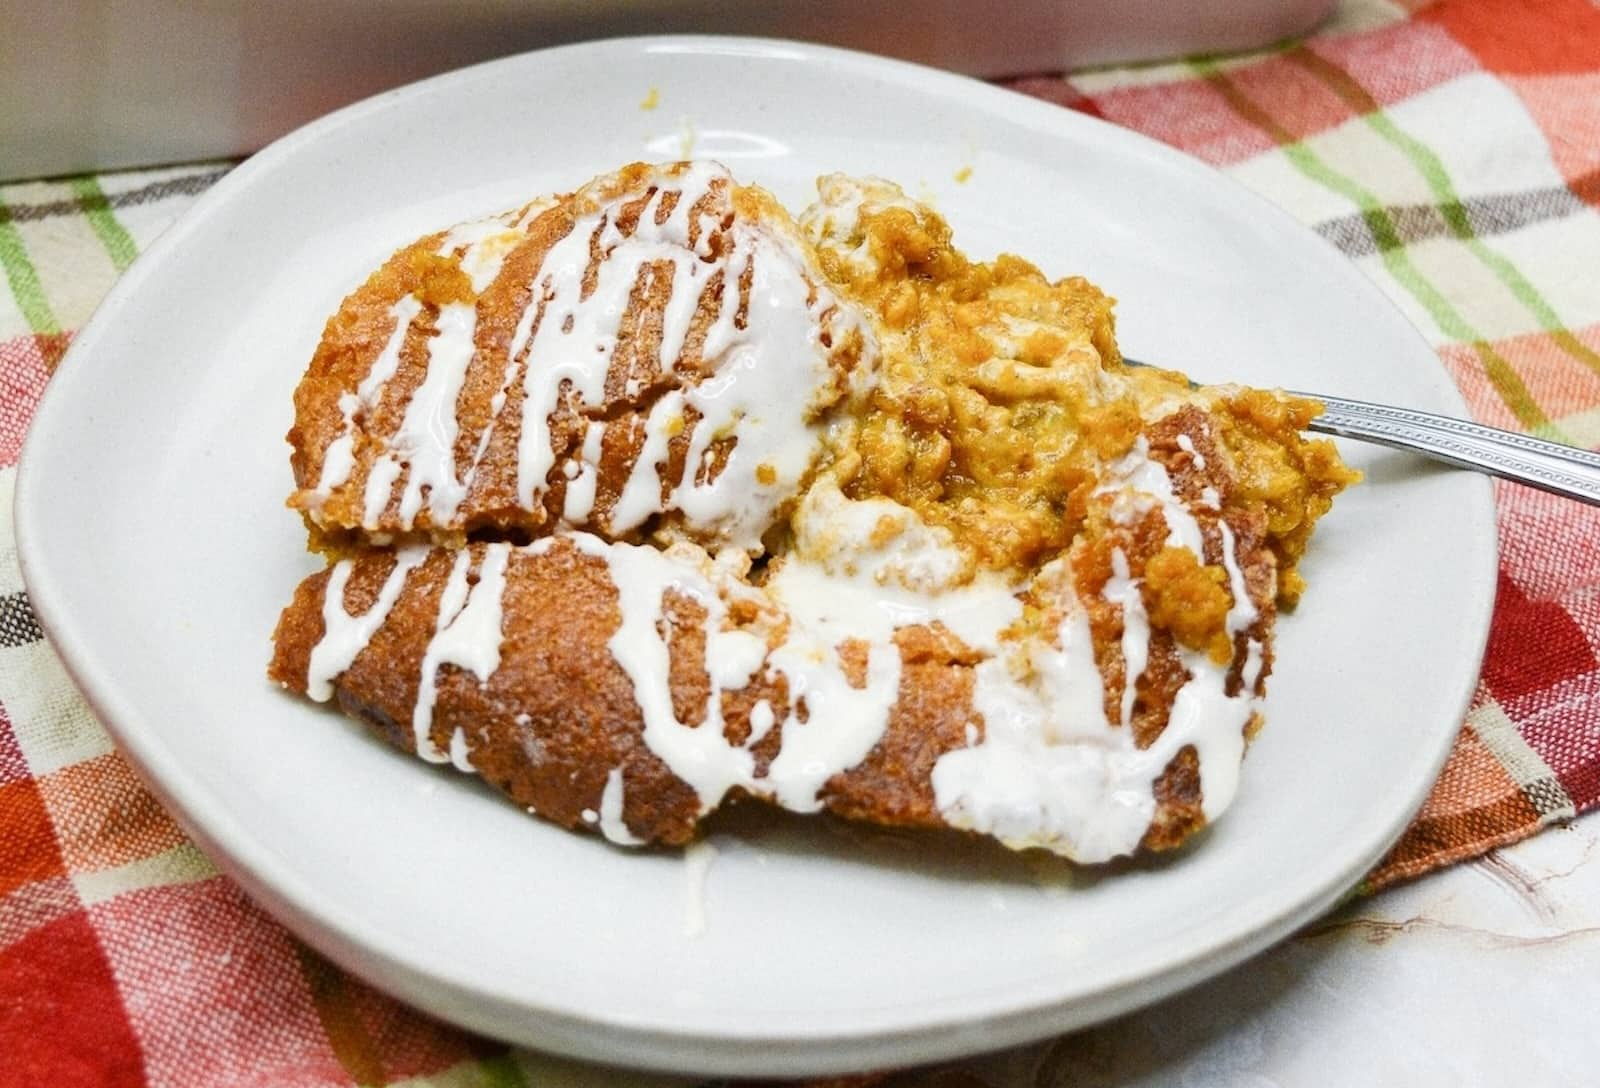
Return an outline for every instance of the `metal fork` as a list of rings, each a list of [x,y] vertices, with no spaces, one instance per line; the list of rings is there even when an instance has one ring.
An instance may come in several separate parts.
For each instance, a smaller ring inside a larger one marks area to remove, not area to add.
[[[1397,407],[1320,394],[1289,392],[1323,403],[1325,410],[1308,424],[1309,430],[1417,452],[1439,461],[1521,483],[1593,505],[1600,505],[1600,453],[1572,447],[1451,417]],[[1154,365],[1123,358],[1132,367]]]

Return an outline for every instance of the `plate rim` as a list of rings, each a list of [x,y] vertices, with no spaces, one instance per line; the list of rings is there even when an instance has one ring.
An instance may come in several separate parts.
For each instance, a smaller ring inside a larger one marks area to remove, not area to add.
[[[1120,971],[1090,991],[1040,998],[1032,985],[979,1021],[967,1016],[923,1017],[908,1027],[847,1030],[840,1025],[810,1033],[703,1033],[590,1015],[514,999],[488,985],[469,986],[399,957],[363,936],[362,926],[261,850],[252,833],[182,772],[182,759],[150,727],[74,620],[64,587],[72,572],[52,568],[44,523],[41,454],[71,422],[69,406],[92,376],[85,362],[145,281],[220,207],[301,150],[370,114],[557,54],[636,52],[730,55],[748,59],[835,66],[989,113],[999,108],[1032,131],[1091,130],[1123,151],[1209,185],[1221,182],[1256,215],[1318,244],[1326,271],[1384,308],[1426,346],[1453,412],[1468,415],[1461,392],[1423,336],[1369,278],[1326,241],[1265,198],[1199,160],[1128,129],[965,76],[862,52],[783,39],[709,35],[649,35],[602,39],[530,51],[465,67],[374,95],[308,123],[242,162],[205,193],[135,261],[78,333],[37,407],[18,463],[13,518],[20,569],[37,618],[73,681],[148,786],[219,868],[300,937],[350,971],[405,993],[404,999],[474,1030],[578,1056],[638,1066],[724,1074],[840,1072],[876,1063],[936,1060],[1014,1044],[1081,1026],[1148,1004],[1241,962],[1331,907],[1389,848],[1422,804],[1453,746],[1455,729],[1441,729],[1430,765],[1409,800],[1352,859],[1312,881],[1317,891],[1244,926],[1237,919],[1261,914],[1239,903],[1208,942],[1195,944],[1154,972]],[[1463,515],[1480,521],[1478,597],[1471,615],[1477,650],[1462,670],[1452,723],[1462,722],[1474,694],[1492,614],[1499,557],[1492,483],[1480,478]],[[498,1015],[488,1016],[472,1004],[495,1006]]]

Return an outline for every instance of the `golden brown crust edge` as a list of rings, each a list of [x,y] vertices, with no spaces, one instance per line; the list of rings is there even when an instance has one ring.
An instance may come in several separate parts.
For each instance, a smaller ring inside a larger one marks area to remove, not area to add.
[[[632,235],[657,186],[677,168],[635,164],[598,184],[558,198],[536,213],[528,209],[504,233],[515,239],[493,279],[476,291],[457,252],[439,252],[448,232],[435,232],[400,249],[344,300],[329,322],[294,395],[295,419],[286,436],[296,488],[288,504],[305,515],[313,549],[339,555],[369,545],[375,536],[386,542],[412,540],[457,545],[469,536],[528,540],[547,534],[562,520],[568,489],[590,422],[605,421],[591,510],[572,524],[618,539],[640,539],[639,531],[610,532],[609,519],[646,445],[646,421],[664,393],[694,389],[715,372],[717,360],[704,357],[705,340],[720,311],[722,271],[705,280],[677,358],[668,366],[660,357],[672,280],[650,274],[637,283],[618,325],[600,404],[587,404],[571,389],[564,390],[549,417],[552,466],[541,481],[519,482],[519,451],[528,358],[509,358],[519,323],[528,311],[543,313],[533,284],[547,256],[602,199],[622,198],[615,225],[622,236]],[[400,500],[410,469],[403,466],[375,517],[365,509],[367,483],[376,461],[386,452],[429,368],[429,346],[443,306],[468,303],[474,312],[472,350],[454,406],[459,429],[452,452],[455,475],[464,481],[465,494],[454,518],[438,523],[426,503],[409,519],[401,515]],[[707,252],[717,257],[731,247],[735,217],[766,230],[794,229],[781,209],[763,191],[718,178],[695,206],[707,209]],[[344,411],[391,337],[401,336],[393,376],[350,418]],[[858,337],[831,342],[829,360],[837,385],[815,407],[828,412],[843,395],[843,382],[859,363],[863,346]],[[662,503],[683,474],[697,416],[690,409],[682,432],[670,440],[660,472]],[[348,435],[353,459],[348,476],[324,495],[319,485],[330,446]],[[407,297],[418,303],[418,315],[398,330],[392,308]],[[749,304],[748,274],[732,286],[741,308]],[[719,442],[707,477],[715,479],[728,448]],[[596,252],[584,275],[597,275],[602,259]],[[532,505],[524,505],[520,493],[525,486],[533,489]],[[702,228],[691,216],[691,247]],[[665,522],[682,520],[669,510]]]
[[[648,748],[632,683],[606,647],[620,622],[617,594],[604,561],[560,540],[541,552],[514,551],[506,579],[501,666],[481,685],[472,672],[441,666],[430,739],[438,749],[448,749],[452,732],[462,729],[478,774],[519,806],[568,829],[594,828],[609,773],[621,767],[625,787],[622,819],[630,833],[645,841],[677,846],[693,839],[702,818],[698,797]],[[860,764],[829,779],[819,797],[827,811],[852,820],[899,828],[944,828],[931,787],[932,768],[943,753],[968,745],[967,724],[982,725],[971,705],[974,657],[937,628],[905,628],[897,636],[903,660],[900,689],[883,738]],[[382,626],[334,686],[340,707],[404,751],[416,751],[411,725],[420,669],[454,553],[437,548],[410,576]],[[304,694],[311,651],[323,634],[322,608],[329,575],[325,570],[303,581],[279,621],[269,676],[288,689]],[[1156,784],[1157,811],[1143,845],[1158,851],[1178,846],[1203,825],[1198,768],[1192,749],[1181,749]],[[693,720],[709,689],[694,602],[669,597],[666,613],[684,621],[670,624],[671,689],[680,720]],[[786,706],[783,679],[758,672],[748,688],[723,694],[727,735],[739,741],[748,735],[750,710],[760,698]],[[355,559],[343,604],[352,615],[369,608],[396,560],[390,552],[369,552]],[[781,721],[753,750],[759,768],[776,755],[783,736]]]

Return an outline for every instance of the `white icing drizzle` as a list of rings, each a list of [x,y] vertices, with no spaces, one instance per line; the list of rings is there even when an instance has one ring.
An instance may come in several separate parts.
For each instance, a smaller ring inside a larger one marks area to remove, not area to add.
[[[378,482],[369,479],[364,492],[364,527],[373,528],[387,506],[394,482],[409,457],[419,451],[436,456],[439,445],[452,460],[448,479],[454,483],[453,462],[455,398],[471,357],[475,307],[457,302],[441,309],[439,336],[430,348],[429,375],[413,399],[432,393],[436,403],[413,419],[409,405],[405,421],[413,425],[412,433],[391,440],[390,465],[373,464]],[[396,326],[354,394],[340,397],[343,427],[324,453],[323,468],[312,499],[313,516],[332,491],[345,484],[354,468],[354,418],[358,409],[375,410],[382,392],[396,372],[407,332],[424,305],[414,294],[406,294],[389,309]],[[469,276],[474,294],[481,294],[498,275],[507,254],[523,239],[526,222],[510,226],[505,215],[463,223],[447,231],[437,251],[441,257],[459,253],[460,268]],[[448,430],[416,434],[416,425],[437,422],[448,414]],[[435,479],[418,480],[414,502],[419,507],[422,482],[437,492]],[[461,498],[453,495],[452,515]],[[444,477],[435,464],[432,476]],[[448,432],[449,442],[440,441]]]
[[[396,302],[388,311],[396,324],[353,395],[347,394],[338,399],[343,418],[341,431],[325,451],[322,469],[316,491],[319,499],[323,502],[331,491],[345,483],[354,467],[354,416],[359,409],[375,410],[383,389],[396,371],[405,339],[413,320],[423,307],[413,295],[407,295]],[[313,510],[313,517],[320,509],[320,500]]]
[[[526,206],[514,224],[513,229],[519,232],[526,232],[537,219],[542,214],[555,206],[557,202],[553,197],[537,198]]]
[[[1178,446],[1190,455],[1197,470],[1204,470],[1207,463],[1206,457],[1198,452],[1190,435],[1186,433],[1178,433],[1176,440]]]
[[[703,284],[713,269],[688,248],[690,211],[718,181],[730,181],[725,171],[711,164],[693,164],[675,177],[664,174],[651,180],[659,188],[641,211],[633,235],[623,238],[615,223],[622,207],[636,195],[630,192],[576,222],[569,234],[551,248],[532,282],[543,288],[545,302],[535,328],[532,312],[525,314],[512,341],[513,357],[527,344],[528,360],[518,456],[519,502],[530,509],[554,460],[547,419],[555,409],[563,382],[570,382],[575,395],[587,404],[600,404],[616,344],[619,324],[644,267],[670,263],[672,282],[663,322],[662,371],[674,368]],[[583,278],[590,263],[592,241],[603,250],[593,292],[582,297]],[[664,195],[673,190],[679,196],[665,222],[655,222]]]
[[[1222,538],[1222,550],[1224,566],[1228,573],[1232,603],[1226,618],[1226,625],[1230,636],[1236,636],[1239,632],[1248,630],[1259,618],[1259,611],[1249,594],[1248,587],[1237,554],[1237,543],[1231,528],[1225,520],[1219,518],[1218,523]],[[1248,640],[1245,663],[1241,671],[1241,680],[1244,693],[1253,693],[1259,679],[1264,657],[1260,640],[1252,638]]]
[[[1232,603],[1226,618],[1226,627],[1231,636],[1249,628],[1258,618],[1259,612],[1249,594],[1243,571],[1237,556],[1237,543],[1231,527],[1224,518],[1217,521],[1222,541],[1222,560],[1229,579]]]
[[[766,658],[768,647],[766,641],[746,631],[735,630],[712,630],[707,633],[706,664],[711,684],[724,691],[740,690],[746,687]]]
[[[895,582],[879,584],[872,563],[860,563],[852,574],[832,573],[805,561],[778,562],[764,590],[754,590],[692,545],[665,550],[604,541],[582,532],[566,536],[584,553],[604,559],[617,589],[621,622],[608,647],[631,681],[644,723],[644,742],[677,776],[693,787],[707,811],[734,787],[772,798],[785,808],[805,812],[821,807],[819,794],[829,778],[858,764],[882,738],[900,691],[901,659],[892,634],[898,627],[939,621],[975,648],[998,648],[998,632],[1019,617],[1022,608],[1009,587],[996,579],[981,579],[933,593],[910,590]],[[669,592],[694,600],[705,610],[705,662],[712,689],[698,721],[684,723],[676,718],[669,681],[669,644],[663,600]],[[769,676],[784,678],[789,704],[779,708],[762,699],[751,713],[750,732],[742,744],[730,744],[724,732],[722,693],[744,688],[764,663]],[[727,622],[729,597],[748,596],[788,617],[785,638],[774,647],[756,631],[735,629]],[[866,642],[864,683],[854,687],[840,655],[840,644],[852,638]],[[758,774],[751,748],[781,722],[783,742],[764,773]],[[894,556],[915,562],[914,550],[887,542]],[[834,512],[848,528],[852,517]]]
[[[659,627],[663,622],[663,599],[669,590],[698,602],[707,612],[707,630],[720,629],[727,608],[705,573],[684,559],[647,547],[608,543],[588,534],[574,533],[570,538],[583,553],[604,559],[617,590],[621,622],[608,644],[615,661],[628,674],[644,723],[643,738],[650,749],[680,778],[695,789],[705,811],[715,806],[732,786],[754,784],[754,760],[748,749],[730,744],[724,734],[720,690],[711,690],[703,721],[687,725],[675,717],[669,681],[669,646]]]
[[[409,400],[401,423],[373,467],[374,475],[385,461],[408,468],[399,510],[402,528],[411,529],[425,499],[434,525],[448,524],[454,517],[467,491],[456,475],[454,450],[459,429],[456,412],[457,402],[474,349],[476,307],[468,303],[449,303],[439,309],[437,334],[430,340],[427,373]],[[389,499],[387,488],[380,497],[368,486],[364,528],[375,529]]]
[[[798,627],[812,630],[835,642],[855,638],[877,643],[889,641],[897,627],[941,623],[974,650],[991,653],[1000,649],[999,633],[1021,615],[1022,607],[1005,580],[989,572],[968,584],[933,592],[912,591],[894,583],[880,584],[868,574],[832,573],[815,563],[790,560],[782,563],[768,581],[766,589]]]
[[[444,762],[457,752],[458,743],[453,735],[450,753],[440,751],[430,738],[439,667],[449,664],[471,672],[484,684],[499,666],[502,631],[502,600],[511,545],[499,543],[485,546],[475,585],[470,581],[471,551],[458,552],[440,598],[434,634],[422,658],[417,699],[412,716],[413,741],[417,754],[431,762]],[[453,760],[463,771],[472,769],[462,737],[459,757]]]
[[[1188,508],[1175,494],[1170,477],[1163,464],[1149,456],[1149,445],[1145,436],[1140,434],[1130,452],[1109,466],[1106,480],[1094,490],[1096,495],[1108,494],[1114,496],[1113,520],[1121,524],[1129,523],[1118,518],[1118,504],[1125,504],[1131,499],[1136,504],[1153,501],[1160,506],[1168,531],[1168,544],[1188,549],[1203,562],[1204,553],[1203,538],[1198,522]]]
[[[718,850],[711,842],[702,840],[690,844],[684,852],[685,896],[683,930],[684,936],[692,938],[702,935],[707,930],[706,890],[709,871],[718,854]]]
[[[1260,641],[1252,639],[1248,642],[1245,662],[1241,672],[1242,691],[1247,694],[1253,694],[1261,677],[1261,671],[1264,665],[1264,655],[1262,645]]]
[[[587,426],[578,461],[568,463],[568,481],[563,504],[563,519],[570,523],[581,523],[589,517],[595,501],[601,451],[606,425],[603,421],[590,421]]]
[[[657,513],[681,510],[690,533],[717,548],[729,545],[756,552],[778,506],[795,493],[819,451],[817,413],[845,392],[831,366],[832,346],[853,335],[863,344],[862,363],[844,384],[858,392],[870,379],[875,347],[867,321],[828,292],[809,254],[782,216],[733,216],[732,177],[714,162],[660,168],[619,194],[615,177],[599,179],[578,194],[573,206],[591,209],[551,246],[528,283],[530,298],[510,337],[504,368],[469,463],[456,473],[457,403],[474,351],[475,306],[457,302],[440,307],[426,375],[407,405],[404,418],[369,470],[363,493],[362,525],[372,531],[386,518],[403,475],[397,510],[400,527],[409,531],[424,508],[435,528],[452,527],[477,473],[521,366],[523,399],[516,454],[517,503],[525,510],[536,510],[556,461],[549,420],[565,398],[579,410],[602,405],[622,320],[636,291],[666,279],[657,365],[661,374],[680,375],[680,387],[660,396],[649,415],[645,444],[604,530],[611,534],[630,531]],[[540,207],[532,206],[513,224],[508,215],[465,223],[443,234],[437,253],[457,259],[478,293],[502,274],[505,257],[524,237]],[[324,452],[323,479],[305,501],[314,512],[355,470],[353,421],[364,394],[341,401],[346,426]],[[562,515],[568,525],[585,526],[594,515],[595,451],[586,443],[576,476],[569,476]],[[409,295],[394,307],[401,326],[372,368],[378,387],[392,376],[404,334],[422,304]],[[699,353],[710,373],[688,376],[680,358],[703,299],[713,310]],[[690,418],[683,473],[664,484],[660,477],[670,440],[684,431]],[[622,210],[652,189],[629,235],[619,227]],[[593,262],[594,280],[587,296],[583,284]],[[707,471],[714,457],[722,463],[714,480]]]
[[[688,390],[685,402],[701,416],[691,435],[684,470],[669,502],[698,526],[717,529],[719,537],[739,547],[756,550],[778,504],[795,490],[815,459],[822,429],[810,420],[816,390],[826,387],[832,378],[827,353],[819,341],[824,315],[833,299],[819,289],[817,303],[805,305],[810,289],[802,261],[773,234],[760,232],[741,220],[733,226],[734,250],[727,264],[722,311],[705,336],[707,357],[720,359],[716,374]],[[736,440],[717,479],[700,482],[697,477],[714,441],[731,435]],[[733,326],[733,289],[747,265],[752,272],[745,330]]]
[[[460,269],[468,275],[475,294],[480,294],[497,278],[506,257],[524,238],[525,224],[509,224],[510,215],[506,214],[460,224],[447,232],[437,252],[441,256],[450,256],[460,252]]]
[[[946,752],[936,763],[931,778],[940,812],[951,825],[989,834],[1014,847],[1042,846],[1084,861],[1103,860],[1129,851],[1148,826],[1155,805],[1148,786],[1154,775],[1129,775],[1124,767],[1132,750],[1130,730],[1111,728],[1104,718],[1102,681],[1094,662],[1086,612],[1074,602],[1061,624],[1059,649],[1032,643],[1015,666],[997,658],[980,663],[975,670],[974,706],[984,719],[985,735],[981,744]],[[1013,667],[1026,671],[1024,680],[1011,675]]]
[[[999,648],[999,632],[1017,619],[1022,608],[1009,587],[994,575],[955,586],[967,565],[945,537],[932,532],[911,510],[887,500],[847,501],[835,488],[816,485],[795,515],[796,553],[769,577],[766,589],[790,620],[789,639],[769,656],[769,666],[786,676],[792,705],[783,722],[783,744],[768,773],[776,799],[786,808],[804,813],[822,807],[817,794],[828,778],[861,762],[882,738],[900,691],[901,657],[893,638],[896,628],[941,623],[971,647],[992,653]],[[848,638],[868,644],[864,687],[851,687],[834,649]],[[797,709],[803,697],[808,714],[802,722]]]
[[[1201,653],[1178,648],[1189,677],[1175,696],[1166,727],[1148,749],[1138,749],[1130,726],[1136,681],[1148,665],[1150,631],[1138,580],[1131,577],[1125,553],[1116,548],[1103,598],[1122,609],[1125,682],[1118,723],[1106,721],[1103,682],[1095,665],[1086,612],[1065,581],[1060,592],[1068,610],[1057,633],[1058,648],[1034,642],[1019,647],[1008,662],[991,658],[975,668],[974,705],[986,723],[983,743],[943,754],[932,771],[936,803],[949,824],[990,834],[1014,847],[1040,846],[1087,863],[1134,852],[1155,814],[1154,782],[1183,747],[1193,746],[1200,768],[1203,813],[1212,820],[1233,800],[1244,747],[1243,730],[1254,708],[1253,679],[1235,697],[1226,695],[1227,669]],[[1143,437],[1132,452],[1115,464],[1097,494],[1111,495],[1111,521],[1125,525],[1153,503],[1161,508],[1171,545],[1189,548],[1203,562],[1203,536],[1193,514],[1176,497],[1164,467],[1150,458]],[[1230,634],[1254,622],[1256,611],[1247,594],[1230,529],[1219,521],[1234,600],[1227,620]],[[1039,575],[1039,585],[1059,578],[1050,565]],[[1253,642],[1255,669],[1259,670],[1260,648]]]
[[[394,484],[399,477],[403,467],[400,461],[391,457],[380,457],[370,466],[364,489],[364,503],[363,526],[374,526],[391,500]]]
[[[317,490],[323,494],[343,484],[349,477],[354,467],[354,437],[348,429],[330,443],[324,452],[323,463]],[[352,414],[345,404],[350,399],[348,395],[340,397],[340,404],[347,417]]]
[[[1148,665],[1150,631],[1142,595],[1141,582],[1131,579],[1129,566],[1122,548],[1116,548],[1112,554],[1112,577],[1107,580],[1102,592],[1104,598],[1121,609],[1123,624],[1121,646],[1124,664],[1124,687],[1121,698],[1121,725],[1130,726],[1133,706],[1136,698],[1136,685]]]
[[[324,633],[311,652],[308,664],[306,687],[308,696],[317,701],[327,701],[333,695],[333,681],[344,672],[370,641],[394,605],[409,573],[427,559],[427,549],[419,547],[403,548],[397,553],[395,565],[387,577],[371,607],[358,617],[346,612],[344,604],[345,591],[354,561],[342,560],[333,567],[325,587],[322,609]]]
[[[472,765],[470,757],[470,748],[463,730],[458,726],[451,734],[449,752],[449,759],[453,766],[465,773],[476,773],[476,768]]]
[[[620,239],[606,233],[622,204],[614,202],[599,214],[579,219],[568,233],[551,247],[532,280],[534,302],[525,311],[514,333],[509,353],[513,359],[527,351],[521,425],[518,448],[518,500],[524,509],[532,509],[555,459],[548,418],[557,408],[563,384],[569,382],[574,396],[587,404],[600,404],[621,321],[643,265],[658,260],[672,261],[676,269],[696,260],[680,248],[649,244],[644,238]],[[611,240],[613,247],[598,266],[595,289],[585,298],[582,293],[585,275],[591,261],[591,244],[598,238],[601,245]],[[640,232],[654,219],[655,198],[638,219]],[[680,205],[695,198],[686,190],[680,199]]]
[[[1103,685],[1094,663],[1085,611],[1074,602],[1060,629],[1060,649],[1035,644],[1027,651],[1026,676],[1020,681],[1001,661],[992,659],[977,665],[974,703],[986,723],[983,743],[943,754],[932,775],[936,801],[947,823],[992,835],[1015,848],[1039,846],[1088,863],[1134,852],[1157,808],[1152,785],[1180,749],[1193,745],[1201,768],[1204,814],[1213,819],[1233,798],[1244,744],[1243,730],[1253,704],[1246,694],[1230,698],[1223,693],[1226,673],[1200,654],[1183,654],[1191,676],[1176,697],[1166,727],[1149,749],[1137,749],[1131,729],[1107,723],[1102,705]]]
[[[613,532],[626,532],[640,525],[651,514],[661,510],[659,465],[667,459],[669,440],[684,424],[684,396],[679,390],[671,390],[660,397],[652,407],[645,424],[645,440],[628,478],[611,511],[610,525]]]
[[[772,706],[768,700],[761,699],[752,706],[749,717],[750,725],[750,735],[747,743],[752,746],[760,742],[770,731],[776,720]]]
[[[600,831],[611,843],[622,846],[641,846],[644,841],[631,833],[623,820],[624,804],[624,784],[622,767],[610,770],[602,795],[598,814]]]
[[[645,421],[642,449],[609,516],[614,533],[676,508],[718,554],[682,542],[664,550],[612,542],[569,528],[592,519],[604,422],[591,421],[565,474],[564,529],[517,551],[538,556],[562,540],[606,564],[618,598],[619,624],[607,647],[632,684],[647,747],[711,809],[736,787],[801,812],[817,810],[828,779],[859,764],[882,739],[902,687],[898,628],[940,624],[979,653],[966,746],[943,753],[932,770],[935,801],[948,824],[1092,862],[1135,851],[1157,808],[1152,785],[1185,746],[1198,754],[1205,816],[1213,819],[1232,798],[1265,647],[1248,639],[1243,691],[1226,695],[1227,668],[1183,647],[1176,650],[1187,673],[1164,729],[1148,749],[1138,749],[1131,726],[1137,682],[1149,666],[1151,633],[1141,587],[1120,547],[1101,595],[1121,612],[1125,688],[1110,721],[1087,616],[1065,557],[1035,575],[1034,591],[1062,602],[1061,622],[1047,638],[1017,635],[1018,587],[974,568],[949,535],[889,499],[848,500],[829,479],[813,483],[794,514],[792,553],[772,559],[763,588],[741,579],[777,506],[810,471],[822,435],[816,409],[841,393],[820,338],[860,328],[870,354],[872,341],[861,317],[829,297],[798,245],[772,225],[699,214],[690,233],[694,205],[728,176],[719,166],[664,167],[631,235],[623,237],[617,214],[640,190],[605,200],[552,247],[531,282],[533,300],[517,323],[491,419],[503,409],[519,360],[525,359],[517,499],[532,509],[556,463],[548,422],[564,394],[580,409],[601,404],[623,313],[642,275],[670,277],[658,367],[674,373],[705,289],[719,273],[721,288],[701,352],[711,374],[658,395]],[[426,374],[386,452],[371,466],[364,495],[368,523],[384,514],[403,470],[408,470],[398,507],[406,528],[425,505],[437,525],[455,516],[489,440],[486,429],[463,481],[455,475],[456,400],[473,354],[475,308],[454,303],[440,309]],[[430,740],[439,667],[453,664],[486,682],[498,666],[508,544],[488,545],[472,583],[470,552],[459,553],[446,581],[422,667],[412,725],[419,755],[472,769],[466,737],[454,731],[446,755]],[[1205,559],[1202,528],[1142,436],[1097,488],[1112,524],[1130,527],[1153,508],[1161,510],[1169,543]],[[350,564],[335,566],[323,605],[326,634],[313,652],[307,688],[322,700],[387,615],[423,549],[405,549],[368,613],[352,618],[341,607]],[[690,721],[677,720],[670,683],[670,594],[695,601],[703,611],[708,699]],[[323,477],[335,487],[353,472],[353,418],[391,379],[420,302],[408,297],[391,309],[397,326],[356,394],[341,400],[346,432],[325,452]],[[876,184],[835,182],[823,188],[826,214],[803,221],[818,241],[850,253],[862,211],[905,200]],[[481,291],[500,273],[506,218],[457,227],[443,241]],[[741,744],[727,740],[723,695],[747,688],[757,676],[785,682],[788,705],[756,700]],[[1232,600],[1225,624],[1231,635],[1246,631],[1258,620],[1230,526],[1217,521]],[[610,771],[597,807],[581,814],[613,842],[638,844],[624,822],[624,768]],[[703,882],[715,848],[701,843],[687,852],[691,891],[685,932],[704,930]],[[851,639],[865,645],[862,686],[852,686],[839,649]],[[691,420],[682,475],[662,481],[670,445]],[[758,776],[753,748],[782,724],[778,753]],[[757,619],[739,629],[729,618],[732,600],[755,602]],[[716,481],[701,480],[718,440],[732,438]],[[581,294],[593,246],[602,254],[592,292]],[[1204,467],[1190,435],[1178,435],[1178,446]],[[666,194],[678,194],[670,213],[656,222]],[[871,366],[847,380],[858,394]],[[1219,496],[1207,487],[1200,502],[1218,509]],[[527,229],[531,210],[510,231]]]
[[[896,646],[877,640],[869,644],[865,686],[859,690],[851,685],[837,656],[836,643],[814,627],[795,623],[788,640],[769,656],[770,666],[786,676],[792,707],[783,724],[782,744],[763,781],[782,807],[799,813],[821,810],[820,790],[829,778],[860,763],[881,740],[900,689],[901,658]],[[808,714],[801,721],[800,704],[803,699]]]

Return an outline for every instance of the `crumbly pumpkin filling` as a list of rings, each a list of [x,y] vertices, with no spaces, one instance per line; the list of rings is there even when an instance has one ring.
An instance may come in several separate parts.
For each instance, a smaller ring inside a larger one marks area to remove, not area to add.
[[[888,497],[949,532],[979,568],[1030,571],[1070,547],[1083,530],[1090,500],[1108,463],[1130,453],[1146,423],[1184,402],[1208,405],[1235,482],[1227,503],[1260,508],[1266,515],[1270,545],[1279,560],[1279,602],[1292,605],[1305,585],[1295,569],[1315,521],[1358,474],[1344,466],[1331,442],[1300,434],[1319,407],[1311,400],[1233,386],[1193,391],[1180,373],[1124,365],[1115,340],[1114,300],[1081,276],[1050,281],[1033,263],[1008,254],[989,262],[972,261],[954,247],[946,220],[888,184],[833,177],[822,182],[822,201],[801,219],[833,288],[872,314],[881,352],[879,381],[862,416],[833,430],[827,467],[849,498]],[[1196,648],[1216,641],[1227,600],[1220,567],[1189,568],[1176,556],[1163,558],[1147,575],[1154,604]]]

